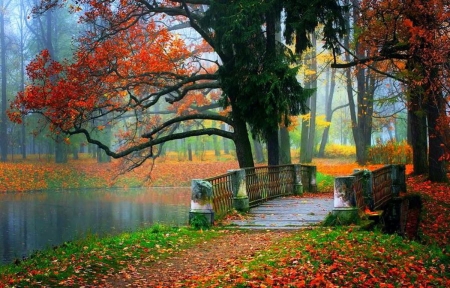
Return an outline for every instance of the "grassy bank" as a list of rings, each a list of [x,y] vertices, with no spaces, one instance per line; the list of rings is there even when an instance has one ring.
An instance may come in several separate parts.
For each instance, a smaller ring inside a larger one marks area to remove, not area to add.
[[[55,287],[69,286],[73,285],[80,286],[84,284],[96,285],[106,278],[129,266],[144,265],[163,259],[169,255],[191,247],[201,241],[205,241],[218,236],[223,232],[212,230],[202,233],[186,227],[173,228],[159,225],[155,225],[150,228],[132,233],[124,233],[116,236],[104,237],[91,236],[81,240],[66,243],[53,249],[37,252],[25,260],[8,265],[0,266],[0,287],[4,285],[14,287],[40,286]]]
[[[217,270],[211,270],[203,276],[183,280],[185,287],[290,287],[330,287],[334,285],[342,287],[405,287],[411,285],[415,287],[450,287],[450,258],[437,246],[426,246],[413,241],[409,241],[395,235],[386,235],[379,232],[354,231],[350,228],[320,228],[317,229],[291,233],[275,245],[261,248],[256,254],[229,263]],[[0,267],[0,286],[12,287],[41,286],[59,287],[91,285],[99,286],[111,276],[126,271],[130,273],[142,266],[148,266],[169,256],[204,242],[233,232],[238,238],[241,232],[222,229],[199,231],[186,228],[173,228],[156,225],[151,228],[133,233],[126,233],[118,236],[101,238],[89,237],[83,240],[65,244],[58,248],[37,253],[27,260],[19,263]]]

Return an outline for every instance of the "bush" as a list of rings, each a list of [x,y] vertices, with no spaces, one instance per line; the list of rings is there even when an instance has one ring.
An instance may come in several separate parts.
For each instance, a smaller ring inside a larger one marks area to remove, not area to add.
[[[328,144],[325,149],[325,157],[328,158],[346,158],[355,157],[356,155],[356,147],[354,146],[345,145],[333,144]]]
[[[399,142],[393,141],[389,141],[385,143],[381,143],[381,141],[378,141],[377,145],[369,148],[368,153],[368,157],[369,161],[373,164],[410,164],[412,161],[412,149],[405,141]]]

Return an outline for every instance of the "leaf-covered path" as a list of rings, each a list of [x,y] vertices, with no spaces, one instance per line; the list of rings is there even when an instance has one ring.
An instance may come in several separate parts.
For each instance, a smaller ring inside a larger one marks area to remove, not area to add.
[[[224,230],[224,235],[204,242],[197,245],[192,248],[173,255],[163,260],[156,260],[146,265],[134,266],[130,265],[119,273],[104,278],[102,287],[195,287],[195,284],[182,283],[187,280],[187,283],[195,283],[195,279],[200,279],[207,275],[211,276],[212,274],[225,270],[231,265],[235,265],[253,257],[257,251],[277,243],[280,239],[289,235],[290,231],[280,231],[274,230],[268,231],[260,230],[256,231]]]
[[[283,197],[266,202],[261,209],[252,209],[254,213],[250,213],[243,219],[234,219],[229,222],[241,227],[250,228],[250,231],[238,230],[224,230],[221,237],[211,239],[182,252],[176,253],[165,259],[152,261],[144,265],[130,265],[120,272],[105,279],[104,287],[195,287],[196,279],[203,279],[206,275],[210,276],[217,272],[220,273],[224,270],[230,270],[230,266],[237,265],[244,261],[252,259],[256,252],[276,244],[282,238],[294,233],[298,233],[298,229],[313,225],[323,220],[332,208],[332,197],[330,193],[308,197]]]

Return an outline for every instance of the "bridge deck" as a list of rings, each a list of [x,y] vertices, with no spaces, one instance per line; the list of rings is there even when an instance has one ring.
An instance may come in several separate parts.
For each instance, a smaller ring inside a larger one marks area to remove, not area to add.
[[[237,228],[248,229],[299,229],[311,226],[323,221],[328,214],[333,208],[333,199],[331,195],[328,197],[287,197],[277,198],[264,203],[259,206],[250,209],[249,216],[246,220],[233,220],[232,222]]]

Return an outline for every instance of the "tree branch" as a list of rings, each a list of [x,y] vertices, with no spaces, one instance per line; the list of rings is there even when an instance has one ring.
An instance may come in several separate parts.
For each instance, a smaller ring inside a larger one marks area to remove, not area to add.
[[[166,128],[172,125],[183,121],[196,120],[212,120],[221,121],[226,123],[232,126],[232,122],[228,117],[216,114],[191,114],[189,115],[185,115],[170,119],[155,129],[150,132],[146,133],[145,133],[140,137],[145,138],[152,138],[152,136]]]

